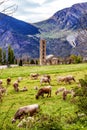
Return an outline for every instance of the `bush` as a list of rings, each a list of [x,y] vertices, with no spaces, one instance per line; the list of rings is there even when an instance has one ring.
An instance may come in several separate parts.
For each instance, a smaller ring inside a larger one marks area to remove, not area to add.
[[[22,126],[22,127],[26,128],[30,130],[63,130],[62,126],[60,122],[60,117],[56,116],[52,116],[45,114],[37,114],[39,115],[35,116],[33,120],[29,121],[27,117],[25,122],[24,120],[24,122]]]
[[[85,114],[86,116],[87,114],[87,76],[86,74],[84,79],[79,79],[79,82],[81,86],[80,88],[75,90],[76,95],[78,96],[78,100],[77,104],[79,111],[80,112]]]
[[[30,64],[35,64],[35,62],[32,58],[30,61]]]
[[[78,63],[82,63],[82,57],[81,56],[71,55],[70,58],[72,59],[73,63],[77,64]]]
[[[41,115],[40,116],[36,122],[35,128],[36,126],[38,129],[39,130],[63,130],[63,129],[60,122],[60,117],[56,116],[52,116],[43,114]],[[32,128],[32,130],[33,130],[33,129]]]

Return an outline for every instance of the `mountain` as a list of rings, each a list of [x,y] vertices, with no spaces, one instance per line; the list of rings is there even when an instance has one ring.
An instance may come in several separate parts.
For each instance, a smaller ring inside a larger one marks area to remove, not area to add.
[[[41,28],[41,30],[42,30],[46,32],[52,31],[55,30],[59,30],[63,29],[61,30],[65,29],[68,30],[73,29],[77,29],[81,27],[83,23],[83,21],[81,21],[82,16],[83,17],[87,17],[84,15],[87,14],[87,2],[85,3],[76,4],[69,8],[66,8],[55,13],[52,17],[47,20],[40,22],[36,23],[37,26]]]
[[[71,54],[81,54],[82,56],[86,56],[79,49],[84,48],[84,46],[80,44],[81,43],[77,40],[80,35],[81,38],[81,30],[84,34],[85,35],[85,31],[83,31],[84,30],[87,28],[87,1],[86,3],[82,3],[76,4],[70,7],[71,8],[66,8],[57,12],[51,17],[48,19],[47,20],[36,23],[35,24],[36,26],[40,28],[41,35],[40,36],[47,40],[47,45],[48,53],[51,53],[55,55],[64,57],[65,56],[69,56]],[[85,36],[85,40],[85,44],[87,40],[87,39]],[[73,44],[74,43],[76,44]],[[87,46],[86,44],[85,45]],[[81,45],[81,48],[80,47]]]
[[[30,24],[20,20],[18,20],[10,16],[8,16],[4,14],[0,13],[0,47],[2,47],[2,48],[7,50],[9,43],[14,50],[16,57],[19,57],[23,55],[26,55],[33,56],[31,55],[35,53],[36,54],[32,57],[38,57],[39,46],[38,41],[39,41],[37,37],[35,37],[35,35],[40,33],[39,30],[40,29],[36,27],[32,24]]]
[[[13,32],[19,33],[23,35],[34,35],[38,33],[39,33],[39,28],[38,28],[33,25],[20,20],[18,20],[10,16],[8,16],[4,14],[0,13],[0,29],[4,29],[2,30],[6,29],[4,30],[9,30]]]
[[[85,36],[84,32],[86,31],[84,31],[87,27],[87,1],[86,3],[82,3],[76,4],[68,8],[63,9],[57,12],[51,17],[48,19],[47,20],[32,24],[24,22],[25,21],[18,20],[10,16],[0,13],[0,47],[7,50],[9,44],[11,45],[14,50],[16,57],[20,57],[24,55],[27,55],[31,57],[35,58],[39,57],[39,42],[40,38],[42,38],[46,39],[47,47],[47,54],[53,54],[57,56],[62,56],[60,57],[68,56],[71,54],[77,54],[77,50],[78,48],[78,52],[83,54],[83,52],[79,51],[81,48],[85,48],[86,44],[84,46],[78,41],[82,40],[77,37],[81,37],[81,33],[82,31]]]

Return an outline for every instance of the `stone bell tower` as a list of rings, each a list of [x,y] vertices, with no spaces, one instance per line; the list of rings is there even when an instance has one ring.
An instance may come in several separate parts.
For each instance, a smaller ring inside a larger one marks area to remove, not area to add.
[[[40,65],[45,65],[46,63],[46,41],[44,40],[40,40]]]

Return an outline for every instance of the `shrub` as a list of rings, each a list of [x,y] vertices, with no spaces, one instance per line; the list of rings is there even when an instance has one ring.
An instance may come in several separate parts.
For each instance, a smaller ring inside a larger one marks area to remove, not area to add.
[[[40,115],[40,116],[36,122],[35,128],[36,126],[38,129],[39,130],[63,130],[63,129],[60,122],[60,117],[56,116],[52,116],[44,114]]]
[[[32,58],[30,61],[30,64],[35,64],[35,62]]]
[[[87,76],[86,74],[84,79],[79,79],[79,82],[81,86],[79,89],[75,89],[77,90],[75,91],[77,96],[78,96],[78,100],[77,104],[79,111],[80,112],[85,114],[86,116],[87,114]]]
[[[63,130],[62,126],[60,122],[60,117],[56,116],[53,116],[45,114],[38,114],[38,115],[34,117],[33,121],[31,120],[30,122],[27,117],[25,122],[24,120],[24,122],[23,125],[21,126],[27,129],[34,130]]]
[[[75,64],[78,63],[82,63],[82,57],[81,56],[71,55],[70,57]]]

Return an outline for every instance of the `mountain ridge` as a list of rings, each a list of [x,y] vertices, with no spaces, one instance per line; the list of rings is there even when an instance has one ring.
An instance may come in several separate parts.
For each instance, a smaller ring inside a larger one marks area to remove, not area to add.
[[[61,30],[62,29],[70,29],[74,26],[79,24],[79,23],[77,23],[81,21],[77,21],[79,20],[78,17],[80,17],[86,12],[87,14],[87,2],[83,3],[81,3],[73,5],[69,8],[66,8],[56,12],[53,16],[46,20],[41,22],[35,23],[37,26],[37,27],[41,27],[42,30],[43,28],[43,24],[45,24],[45,27],[47,23],[52,23],[53,24],[54,22],[55,26],[52,26],[56,28],[56,27]],[[68,25],[70,21],[71,22],[69,27],[69,24],[68,26],[67,23],[68,21]],[[71,25],[72,23],[74,25],[72,26]],[[81,24],[83,23],[80,23],[80,25]],[[83,10],[83,14],[82,12]],[[73,20],[74,18],[74,22]]]
[[[0,17],[1,21],[0,22],[0,26],[3,26],[3,28],[5,24],[6,26],[7,31],[8,29],[14,32],[16,32],[20,33],[24,35],[29,35],[27,34],[34,35],[38,33],[39,33],[39,28],[35,27],[33,24],[22,21],[23,20],[19,20],[15,18],[14,18],[11,16],[5,15],[7,14],[0,13]]]
[[[25,21],[18,20],[10,16],[5,15],[1,13],[0,14],[0,19],[1,17],[0,24],[0,39],[1,37],[0,43],[0,47],[1,47],[6,50],[7,50],[8,45],[10,44],[14,50],[16,58],[17,57],[22,57],[23,55],[27,55],[33,58],[38,58],[39,56],[39,42],[41,38],[44,38],[46,40],[47,46],[47,54],[53,54],[57,56],[61,56],[64,57],[68,56],[74,52],[75,55],[76,53],[73,47],[74,47],[72,43],[71,43],[73,39],[75,40],[72,42],[76,42],[77,43],[77,34],[80,28],[80,30],[82,30],[86,28],[87,28],[87,2],[84,3],[81,3],[73,5],[69,8],[66,8],[56,12],[53,16],[46,20],[36,23],[32,24],[24,22]],[[79,44],[74,44],[77,46]],[[75,34],[76,32],[76,36]],[[4,26],[5,25],[7,26]]]

